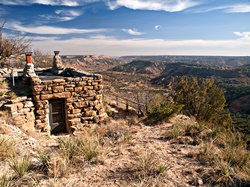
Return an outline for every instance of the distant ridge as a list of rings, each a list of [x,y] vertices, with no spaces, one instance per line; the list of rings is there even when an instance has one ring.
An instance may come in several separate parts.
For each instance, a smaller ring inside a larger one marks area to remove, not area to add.
[[[130,62],[134,60],[148,60],[165,62],[170,63],[174,63],[178,62],[185,63],[191,63],[207,65],[222,66],[240,66],[248,64],[250,64],[250,56],[180,56],[164,55],[161,55],[157,56],[123,56],[119,58],[125,60],[128,62]]]
[[[135,60],[131,62],[126,64],[117,66],[111,69],[112,71],[125,72],[131,73],[136,74],[134,73],[145,74],[155,74],[153,75],[159,74],[164,70],[166,63],[164,62],[155,61],[141,60]]]
[[[126,63],[127,62],[121,59],[117,59],[111,58],[107,55],[68,55],[66,56],[61,56],[62,59],[66,67],[71,67],[78,69],[83,69],[89,71],[96,70],[101,71],[106,70],[115,66]]]

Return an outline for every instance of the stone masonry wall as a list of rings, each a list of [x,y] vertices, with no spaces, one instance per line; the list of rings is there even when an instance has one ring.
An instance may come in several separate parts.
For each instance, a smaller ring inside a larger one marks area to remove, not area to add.
[[[8,103],[4,105],[4,109],[8,111],[12,118],[14,124],[24,131],[29,132],[35,131],[34,126],[35,117],[34,112],[34,105],[32,101],[32,98],[28,98],[25,96],[21,97],[17,97],[16,99],[13,99]]]
[[[76,78],[68,77],[61,77],[49,80],[42,80],[38,77],[32,78],[32,89],[33,99],[35,103],[35,125],[36,129],[43,131],[48,132],[50,131],[49,118],[49,100],[54,99],[65,99],[66,121],[67,132],[81,131],[84,126],[88,126],[94,123],[99,123],[105,119],[106,115],[103,107],[102,100],[102,91],[103,87],[102,82],[102,75],[87,75],[89,76],[74,77]]]

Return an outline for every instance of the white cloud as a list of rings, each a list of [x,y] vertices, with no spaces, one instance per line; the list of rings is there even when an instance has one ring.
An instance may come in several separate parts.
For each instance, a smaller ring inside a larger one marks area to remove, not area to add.
[[[61,21],[69,21],[74,19],[82,14],[81,12],[74,10],[64,10],[60,9],[62,10],[56,10],[55,13],[56,15],[47,14],[39,15],[40,17],[45,19],[46,20]]]
[[[48,5],[52,5],[54,6],[58,5],[65,6],[77,6],[79,5],[78,1],[74,0],[35,0],[34,2],[38,4]]]
[[[217,10],[221,10],[227,13],[249,13],[250,11],[250,3],[244,3],[242,4],[238,4],[223,6],[219,6],[215,7],[205,8],[194,10],[191,11],[194,12],[198,12],[196,13],[204,12],[208,12]]]
[[[33,41],[42,41],[51,40],[49,41],[54,40],[58,40],[61,38],[59,37],[54,36],[52,37],[45,37],[41,36],[37,36],[33,38]]]
[[[113,38],[108,36],[100,35],[93,35],[92,37],[91,35],[89,39],[107,39],[105,40],[111,39],[112,41]]]
[[[89,54],[107,54],[111,56],[134,55],[213,55],[240,56],[240,55],[244,56],[249,55],[250,47],[250,41],[234,40],[180,40],[172,41],[160,39],[135,39],[119,40],[117,39],[99,35],[99,36],[88,38],[74,38],[67,40],[58,40],[34,41],[33,46],[42,50],[47,51],[51,53],[56,49],[60,50],[62,55],[65,54],[78,55]]]
[[[234,32],[234,34],[241,37],[242,38],[238,38],[241,40],[249,40],[250,42],[250,32]]]
[[[122,29],[123,31],[131,35],[142,35],[143,33],[136,30],[138,29],[133,28],[135,29]]]
[[[9,5],[22,5],[39,4],[45,5],[58,6],[70,6],[70,7],[82,5],[88,3],[97,2],[102,0],[1,0],[0,3],[0,4]]]
[[[46,20],[53,20],[54,22],[57,21],[67,21],[72,20],[81,15],[82,15],[82,12],[74,10],[67,10],[59,9],[61,10],[56,10],[55,13],[57,15],[39,15],[40,17],[45,19]]]
[[[69,21],[73,19],[74,19],[74,17],[66,16],[61,16],[63,17],[51,15],[39,15],[40,17],[45,19],[46,20],[53,20],[53,22],[62,21]]]
[[[150,10],[154,10],[158,11],[163,10],[161,11],[175,12],[184,10],[197,5],[200,4],[198,1],[192,0],[112,0],[107,3],[110,9],[113,10],[118,8],[122,6],[132,9]]]
[[[226,12],[233,13],[245,13],[250,12],[250,4],[244,3],[246,4],[238,4],[230,6],[226,8],[225,9]]]
[[[21,0],[22,1],[12,0],[1,0],[0,3],[0,4],[9,5],[18,5],[19,3],[22,4],[24,3],[24,0],[23,1]]]
[[[155,30],[157,31],[162,29],[163,28],[159,25],[155,25]]]
[[[74,7],[87,4],[89,3],[100,2],[102,1],[106,3],[108,7],[112,10],[116,9],[123,6],[130,9],[149,10],[161,11],[174,12],[182,11],[187,9],[204,3],[206,1],[196,0],[0,0],[0,4],[9,5],[23,5],[38,4],[56,6],[63,6]],[[237,3],[239,4],[234,4],[222,6],[201,8],[200,9],[192,10],[192,12],[207,12],[217,10],[223,10],[227,13],[246,13],[250,12],[250,3]]]
[[[81,12],[73,10],[56,10],[55,13],[59,15],[66,15],[74,17],[77,17],[81,15]]]
[[[98,33],[107,31],[107,29],[85,29],[67,28],[58,27],[46,26],[37,26],[31,27],[27,26],[23,26],[18,23],[7,23],[6,28],[22,32],[37,34],[63,34],[80,33]]]

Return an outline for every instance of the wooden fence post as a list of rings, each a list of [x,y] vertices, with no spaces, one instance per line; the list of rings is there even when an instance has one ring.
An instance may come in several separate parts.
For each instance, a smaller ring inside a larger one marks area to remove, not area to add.
[[[116,96],[116,104],[118,107],[119,102],[118,104],[118,96]]]
[[[128,100],[126,98],[126,111],[128,111]]]
[[[116,104],[118,107],[119,103],[119,98],[120,98],[120,102],[121,104],[125,104],[126,105],[126,111],[128,111],[129,110],[129,101],[131,105],[130,106],[132,108],[136,110],[137,109],[137,114],[140,115],[144,116],[146,112],[147,115],[148,111],[148,107],[147,103],[142,103],[136,102],[132,100],[125,98],[119,97],[118,95],[115,95]],[[108,98],[108,96],[104,96],[103,94],[103,99],[104,97]],[[124,102],[125,100],[125,103]],[[136,106],[137,104],[137,107]],[[147,111],[144,111],[145,110]]]

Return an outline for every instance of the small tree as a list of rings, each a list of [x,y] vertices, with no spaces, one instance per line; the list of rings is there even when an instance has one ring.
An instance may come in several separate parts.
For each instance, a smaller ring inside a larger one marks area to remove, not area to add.
[[[178,104],[176,104],[170,101],[167,96],[161,93],[155,95],[153,100],[147,104],[148,110],[148,116],[151,122],[155,123],[167,120],[180,112],[182,108],[182,105]]]
[[[34,49],[33,57],[34,61],[34,62],[35,67],[42,67],[40,68],[52,67],[53,63],[53,61],[52,57],[50,57],[48,53],[45,53],[41,51],[41,50],[37,48],[38,49]]]
[[[189,77],[183,76],[183,77],[172,79],[168,87],[169,92],[175,103],[182,104],[183,106],[182,112],[189,116],[193,116],[199,121],[206,121],[210,122],[223,123],[226,121],[226,123],[231,123],[232,121],[228,111],[225,110],[226,100],[223,92],[220,88],[216,86],[213,79],[199,79],[195,77]]]
[[[31,38],[26,36],[13,36],[9,38],[8,37],[4,37],[2,31],[6,22],[5,20],[0,26],[0,58],[1,66],[3,67],[6,63],[7,58],[8,58],[12,55],[19,55],[24,53],[27,48],[29,48],[31,42]]]

